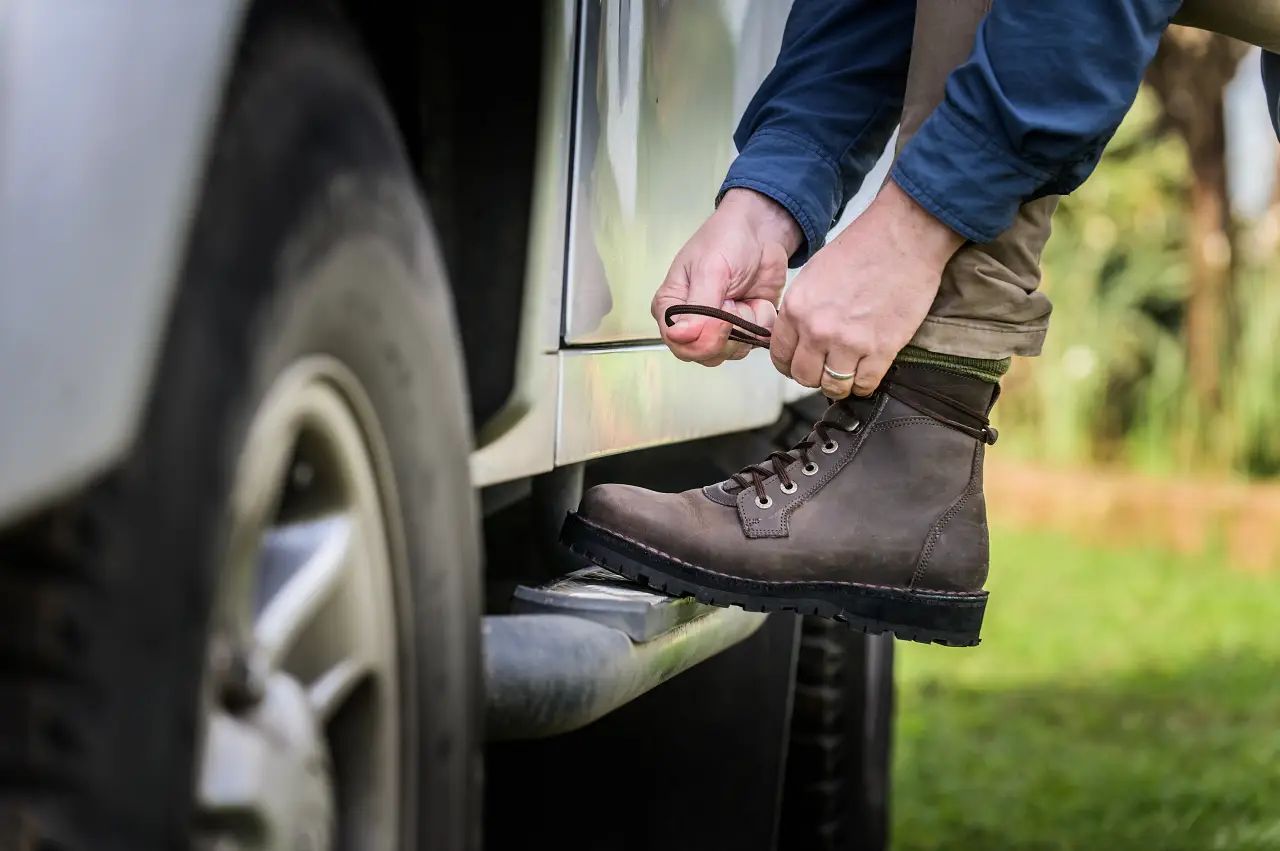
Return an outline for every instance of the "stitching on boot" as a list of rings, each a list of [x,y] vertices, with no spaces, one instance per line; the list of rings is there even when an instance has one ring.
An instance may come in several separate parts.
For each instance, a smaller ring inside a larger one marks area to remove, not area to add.
[[[937,520],[931,529],[920,555],[908,587],[914,589],[923,578],[930,563],[932,555],[947,525],[954,517],[972,498],[980,493],[982,482],[982,446],[975,447],[969,482],[965,489]]]
[[[735,576],[694,564],[577,514],[576,516],[579,522],[612,536],[640,549],[661,557],[675,564],[727,579],[743,581],[743,577]],[[884,585],[836,580],[751,580],[746,581],[758,582],[762,585],[794,585],[821,584],[901,592],[912,589],[899,586]],[[982,591],[975,592],[937,590],[928,589],[928,594],[973,599],[985,598],[988,592]]]

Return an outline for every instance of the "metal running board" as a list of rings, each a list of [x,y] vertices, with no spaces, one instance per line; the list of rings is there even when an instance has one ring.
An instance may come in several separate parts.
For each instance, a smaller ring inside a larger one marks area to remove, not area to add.
[[[544,613],[573,615],[620,630],[634,641],[643,642],[714,609],[689,598],[677,598],[655,591],[602,568],[593,566],[570,573],[540,587],[520,586],[515,589],[512,611],[523,614]]]
[[[486,688],[486,733],[490,740],[541,738],[583,727],[682,672],[744,640],[762,626],[767,616],[734,608],[715,608],[654,592],[601,569],[587,567],[538,588],[520,586],[515,593],[514,614],[487,616],[484,620],[484,657]]]

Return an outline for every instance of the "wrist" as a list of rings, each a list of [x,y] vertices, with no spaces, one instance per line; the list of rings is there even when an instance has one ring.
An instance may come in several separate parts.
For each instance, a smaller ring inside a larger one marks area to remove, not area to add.
[[[768,196],[747,188],[736,187],[728,190],[720,200],[716,211],[741,218],[761,242],[770,242],[782,245],[789,257],[798,250],[804,241],[803,232],[791,214],[781,205]]]
[[[898,244],[909,247],[912,253],[941,269],[964,243],[964,238],[931,213],[890,178],[886,183],[867,211],[883,222],[889,238]]]

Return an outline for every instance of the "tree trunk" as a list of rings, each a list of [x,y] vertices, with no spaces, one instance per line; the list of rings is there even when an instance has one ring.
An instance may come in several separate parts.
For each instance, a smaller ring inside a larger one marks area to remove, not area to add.
[[[1203,137],[1188,143],[1192,169],[1188,229],[1188,240],[1190,283],[1186,316],[1186,340],[1190,374],[1198,398],[1206,410],[1218,409],[1221,399],[1222,359],[1232,335],[1228,326],[1232,308],[1235,243],[1228,198],[1222,91],[1211,102],[1200,104],[1205,108]]]
[[[1247,48],[1243,44],[1219,35],[1175,26],[1169,29],[1146,76],[1163,107],[1162,123],[1184,140],[1192,173],[1188,195],[1187,248],[1189,256],[1189,288],[1186,308],[1185,339],[1187,360],[1194,390],[1202,411],[1216,410],[1221,402],[1221,378],[1230,340],[1234,277],[1235,236],[1228,199],[1224,105],[1224,91]]]

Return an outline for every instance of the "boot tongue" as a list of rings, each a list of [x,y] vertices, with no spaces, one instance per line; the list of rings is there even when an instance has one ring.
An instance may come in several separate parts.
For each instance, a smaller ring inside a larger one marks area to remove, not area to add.
[[[876,397],[850,397],[830,405],[823,417],[824,421],[837,424],[842,428],[849,430],[853,428],[855,424],[868,422],[873,415],[876,405]]]

